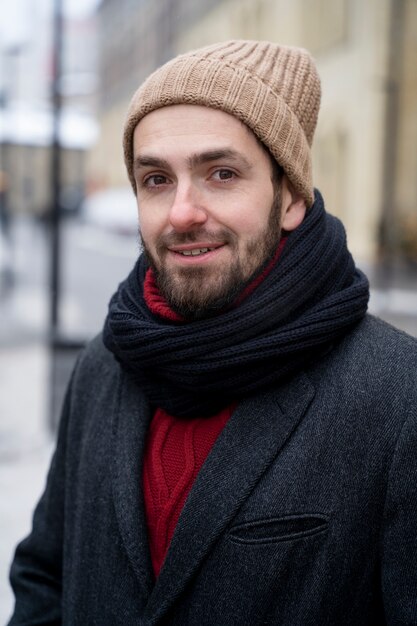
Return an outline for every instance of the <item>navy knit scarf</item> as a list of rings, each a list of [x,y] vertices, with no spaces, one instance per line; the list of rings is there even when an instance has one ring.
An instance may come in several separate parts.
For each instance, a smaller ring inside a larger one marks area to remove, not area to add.
[[[300,226],[288,236],[283,252],[272,270],[253,292],[235,308],[208,319],[185,323],[167,321],[151,313],[144,300],[143,283],[148,266],[142,254],[133,270],[112,298],[104,328],[104,342],[125,370],[141,388],[154,408],[158,407],[177,417],[190,417],[214,414],[226,405],[267,387],[318,358],[365,315],[369,296],[369,286],[366,277],[357,269],[347,248],[344,228],[339,220],[327,214],[320,194],[316,191],[315,202]]]

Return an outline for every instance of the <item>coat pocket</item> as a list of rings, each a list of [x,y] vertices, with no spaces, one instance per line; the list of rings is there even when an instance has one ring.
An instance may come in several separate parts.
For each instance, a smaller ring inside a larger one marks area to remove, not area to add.
[[[327,515],[319,513],[312,514],[290,514],[275,518],[255,520],[238,524],[232,527],[229,531],[228,536],[231,541],[243,544],[258,544],[285,541],[292,541],[327,531],[329,519]]]

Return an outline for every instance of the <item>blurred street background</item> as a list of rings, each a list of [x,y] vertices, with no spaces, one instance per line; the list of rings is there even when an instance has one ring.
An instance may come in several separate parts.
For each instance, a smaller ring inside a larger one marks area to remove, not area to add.
[[[16,542],[29,531],[33,507],[42,490],[52,451],[63,394],[73,363],[81,347],[102,328],[109,298],[131,268],[139,252],[136,204],[125,174],[121,146],[122,127],[129,100],[137,86],[155,67],[182,51],[230,38],[263,39],[307,47],[315,56],[323,84],[322,107],[314,145],[315,183],[323,193],[328,211],[340,217],[345,224],[350,249],[372,283],[370,311],[417,337],[417,18],[417,0],[100,0],[0,0],[0,624],[6,623],[14,602],[6,579]]]

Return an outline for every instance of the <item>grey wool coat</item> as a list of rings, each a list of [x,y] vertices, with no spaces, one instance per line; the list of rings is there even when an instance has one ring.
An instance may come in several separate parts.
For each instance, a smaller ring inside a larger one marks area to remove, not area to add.
[[[198,476],[182,512],[160,576],[154,582],[148,546],[141,486],[141,471],[145,437],[151,414],[144,395],[124,374],[97,337],[80,358],[66,398],[56,450],[45,491],[35,512],[32,533],[18,546],[10,574],[17,599],[12,625],[66,624],[72,626],[142,625],[243,626],[269,625],[298,626],[351,626],[416,625],[417,619],[417,341],[368,316],[318,363],[268,391],[241,402],[219,437]]]

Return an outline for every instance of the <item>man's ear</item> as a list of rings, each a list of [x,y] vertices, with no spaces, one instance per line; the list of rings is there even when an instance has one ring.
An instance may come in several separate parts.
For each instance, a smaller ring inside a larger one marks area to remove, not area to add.
[[[301,194],[297,192],[285,174],[282,180],[282,201],[281,224],[282,231],[291,231],[297,228],[302,222],[305,216],[306,210],[307,210],[305,201]]]

